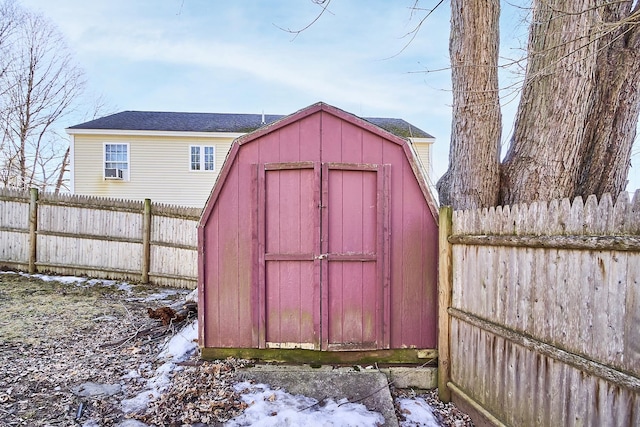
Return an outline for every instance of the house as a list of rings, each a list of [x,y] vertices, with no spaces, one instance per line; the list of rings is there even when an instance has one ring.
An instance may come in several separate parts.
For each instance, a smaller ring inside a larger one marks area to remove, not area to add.
[[[409,142],[365,120],[320,102],[235,140],[202,214],[198,230],[199,337],[203,358],[239,357],[325,363],[373,360],[391,363],[415,363],[435,355],[437,307],[437,262],[438,240],[436,204]]]
[[[66,128],[67,133],[71,136],[71,170],[70,182],[71,192],[75,194],[139,200],[150,198],[155,202],[196,207],[203,207],[234,139],[283,118],[279,115],[249,114],[125,111]],[[427,174],[430,167],[430,148],[434,141],[432,136],[401,119],[369,118],[368,121],[396,135],[412,141]]]

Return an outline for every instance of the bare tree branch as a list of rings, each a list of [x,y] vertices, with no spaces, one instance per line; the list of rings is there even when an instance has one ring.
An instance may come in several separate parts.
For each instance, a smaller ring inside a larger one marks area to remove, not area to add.
[[[319,13],[312,21],[302,28],[297,30],[285,29],[279,26],[274,24],[278,28],[284,31],[289,33],[294,34],[293,41],[300,34],[315,24],[323,15],[327,11],[330,4],[332,0],[312,0],[312,2],[321,6],[321,10]]]
[[[70,113],[84,90],[83,73],[74,63],[61,34],[53,24],[41,15],[21,9],[15,8],[14,13],[16,25],[6,39],[5,51],[12,62],[2,68],[6,71],[0,76],[0,117],[3,127],[0,163],[2,183],[22,188],[36,186],[44,189],[48,186],[56,186],[60,178],[55,171],[65,172],[64,153],[68,143],[55,132],[55,127],[63,117]],[[0,7],[0,13],[7,4],[13,4],[13,0],[6,0]]]

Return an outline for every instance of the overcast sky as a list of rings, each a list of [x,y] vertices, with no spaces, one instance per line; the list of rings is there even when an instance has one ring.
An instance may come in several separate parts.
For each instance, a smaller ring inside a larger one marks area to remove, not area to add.
[[[64,34],[79,64],[85,70],[90,92],[103,95],[112,111],[135,110],[289,114],[316,102],[323,101],[360,116],[402,118],[436,137],[433,171],[436,179],[447,169],[451,118],[450,73],[448,69],[449,4],[446,0],[426,22],[411,43],[405,35],[415,28],[423,14],[412,15],[413,0],[332,0],[327,12],[315,23],[296,37],[285,29],[298,30],[310,24],[322,9],[311,0],[134,0],[21,0],[22,5],[48,16]],[[502,30],[504,56],[518,56],[519,40],[526,40],[526,25],[518,25],[523,12],[507,5],[503,10],[505,24]],[[508,140],[515,103],[507,104],[503,140]],[[640,187],[640,166],[633,170],[634,189]],[[436,0],[423,0],[419,3],[423,8],[437,4]]]

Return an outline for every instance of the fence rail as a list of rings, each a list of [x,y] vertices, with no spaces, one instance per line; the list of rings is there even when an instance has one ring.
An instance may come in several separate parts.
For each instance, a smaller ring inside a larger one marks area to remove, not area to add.
[[[451,234],[440,247],[451,256],[451,271],[441,271],[441,292],[450,293],[451,301],[444,309],[448,315],[441,317],[441,331],[449,329],[449,354],[439,353],[450,365],[450,374],[440,381],[440,393],[445,396],[453,390],[453,397],[482,409],[495,424],[552,426],[559,425],[640,425],[640,192],[631,201],[625,192],[614,203],[608,194],[599,201],[591,195],[585,202],[580,198],[518,206],[454,212],[451,221]],[[446,218],[446,209],[440,216]]]
[[[48,272],[155,283],[159,285],[193,288],[197,283],[197,225],[200,214],[200,209],[153,203],[148,199],[143,202],[72,195],[39,194],[37,190],[23,191],[0,189],[0,267],[26,269],[32,272]]]

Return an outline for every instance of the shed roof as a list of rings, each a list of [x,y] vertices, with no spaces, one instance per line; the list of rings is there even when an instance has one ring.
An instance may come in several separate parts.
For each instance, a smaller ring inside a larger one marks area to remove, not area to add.
[[[284,115],[273,115],[230,113],[201,113],[179,112],[127,111],[117,113],[69,127],[68,129],[115,130],[165,131],[188,132],[214,132],[247,133],[254,131],[266,124],[270,124],[287,116]],[[397,118],[363,118],[367,121],[397,136],[405,138],[433,138],[433,136],[405,121]]]
[[[425,199],[434,218],[438,218],[438,211],[437,204],[415,162],[413,152],[404,136],[398,135],[374,123],[370,119],[360,118],[352,114],[323,102],[318,102],[273,122],[259,128],[236,139],[229,152],[207,202],[200,221],[200,226],[202,226],[212,211],[228,173],[234,162],[241,145],[247,144],[259,139],[265,135],[287,126],[307,116],[323,111],[356,125],[367,129],[394,143],[402,146],[405,154],[409,160],[411,167]],[[434,138],[428,134],[424,133],[424,138]],[[372,119],[376,120],[394,120],[392,119]]]

